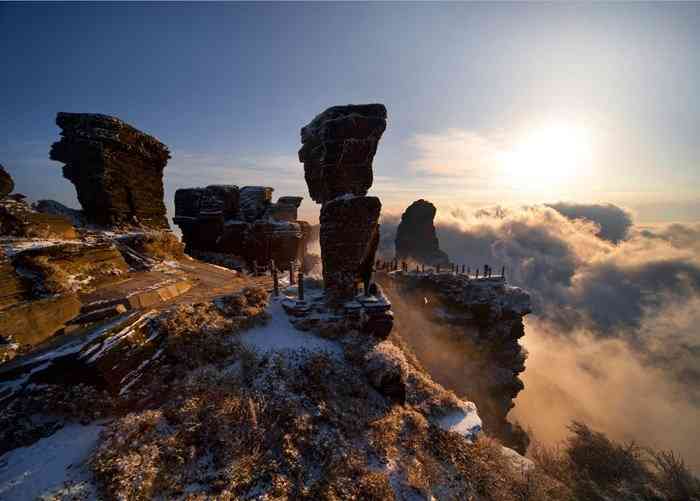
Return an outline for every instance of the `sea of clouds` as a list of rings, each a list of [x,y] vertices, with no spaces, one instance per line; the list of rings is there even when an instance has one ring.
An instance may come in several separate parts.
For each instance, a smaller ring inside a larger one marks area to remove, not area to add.
[[[645,445],[678,451],[696,471],[700,470],[700,450],[695,442],[700,433],[700,224],[635,225],[631,213],[615,205],[557,203],[516,208],[492,207],[473,211],[439,208],[436,225],[441,247],[455,263],[478,267],[488,264],[498,271],[504,265],[509,283],[527,288],[533,299],[533,313],[526,317],[526,335],[521,341],[530,354],[523,377],[525,386],[510,417],[530,429],[536,440],[553,444],[567,436],[567,425],[573,419],[581,420],[619,440],[634,440]],[[387,214],[382,221],[381,251],[385,255],[393,255],[393,240],[399,217]]]

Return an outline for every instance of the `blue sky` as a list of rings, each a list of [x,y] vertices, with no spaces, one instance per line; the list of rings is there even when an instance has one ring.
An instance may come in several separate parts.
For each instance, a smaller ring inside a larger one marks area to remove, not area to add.
[[[14,176],[18,190],[34,198],[53,198],[76,207],[74,187],[61,176],[60,164],[48,160],[48,150],[60,133],[54,122],[57,111],[96,112],[115,115],[166,142],[174,155],[165,171],[166,201],[171,208],[175,188],[215,183],[264,184],[274,187],[277,195],[300,194],[307,196],[301,212],[313,221],[319,208],[309,200],[298,159],[299,128],[329,105],[381,101],[389,108],[389,125],[375,159],[375,193],[381,197],[387,212],[399,211],[420,196],[434,201],[440,209],[559,201],[612,202],[632,209],[640,222],[700,220],[700,56],[700,4],[318,4],[0,4],[0,60],[3,64],[0,106],[0,161]]]

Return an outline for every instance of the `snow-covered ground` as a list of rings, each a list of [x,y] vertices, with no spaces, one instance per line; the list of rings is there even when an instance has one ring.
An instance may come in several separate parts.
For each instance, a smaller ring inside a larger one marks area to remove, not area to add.
[[[288,317],[281,304],[282,298],[272,298],[267,309],[270,319],[264,326],[258,327],[245,332],[241,336],[241,341],[243,345],[261,354],[276,352],[300,354],[318,352],[324,352],[342,358],[343,354],[342,349],[338,343],[330,340],[324,339],[313,334],[296,330],[289,321]]]
[[[74,424],[68,425],[48,437],[42,439],[30,446],[15,449],[0,457],[0,499],[7,501],[21,501],[37,499],[50,499],[54,496],[75,499],[96,499],[96,492],[90,480],[86,462],[90,453],[96,445],[103,426],[95,423],[85,426]]]

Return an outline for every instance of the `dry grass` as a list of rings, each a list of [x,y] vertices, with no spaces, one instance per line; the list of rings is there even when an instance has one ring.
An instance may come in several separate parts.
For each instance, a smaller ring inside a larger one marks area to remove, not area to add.
[[[545,474],[571,489],[571,499],[585,501],[629,500],[649,501],[700,501],[700,481],[690,473],[680,458],[670,452],[661,452],[643,448],[633,443],[620,444],[611,440],[603,434],[592,430],[584,424],[575,422],[570,426],[572,436],[560,447],[546,447],[536,444],[529,450],[537,468]]]
[[[471,445],[463,437],[440,429],[431,421],[431,414],[441,406],[452,406],[456,397],[398,359],[407,374],[407,405],[399,405],[373,388],[367,376],[367,354],[401,359],[394,351],[358,337],[346,352],[355,356],[342,362],[322,352],[291,360],[280,355],[258,355],[239,346],[224,360],[191,370],[169,385],[162,383],[159,390],[163,397],[157,407],[131,414],[112,424],[92,460],[92,467],[105,499],[286,499],[319,500],[462,499],[505,501],[521,499],[559,499],[560,484],[539,474],[525,475],[512,466],[498,443],[485,439]],[[230,307],[247,308],[236,299]],[[179,326],[184,333],[189,327]]]

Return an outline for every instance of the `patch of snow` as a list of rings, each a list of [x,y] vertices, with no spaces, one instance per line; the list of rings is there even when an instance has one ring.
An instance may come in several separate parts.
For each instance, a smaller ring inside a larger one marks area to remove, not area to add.
[[[112,346],[135,333],[137,329],[157,314],[156,310],[151,310],[142,315],[135,321],[117,333],[109,337],[102,342],[88,349],[85,353],[81,355],[83,359],[90,355],[91,355],[87,362],[89,363],[93,363],[108,349]]]
[[[463,402],[462,407],[451,412],[441,417],[437,421],[437,425],[444,430],[454,432],[459,434],[470,440],[474,440],[482,429],[482,422],[477,412],[476,406],[470,402]]]
[[[343,353],[339,344],[333,341],[321,338],[313,334],[300,331],[294,328],[285,312],[279,299],[272,299],[267,309],[270,319],[264,326],[254,328],[241,334],[241,343],[261,354],[279,352],[293,353],[324,352],[342,358]]]
[[[79,495],[85,498],[96,498],[96,492],[90,481],[85,463],[90,453],[96,445],[103,425],[99,424],[84,425],[72,424],[64,427],[52,435],[44,438],[30,446],[15,449],[0,457],[0,499],[7,501],[20,501],[68,494]]]
[[[120,383],[124,383],[125,381],[129,380],[127,384],[124,385],[120,391],[119,395],[121,396],[129,392],[130,387],[140,379],[143,374],[143,369],[153,361],[159,358],[163,351],[163,348],[159,348],[153,356],[143,361],[137,368],[133,370],[123,377]]]

